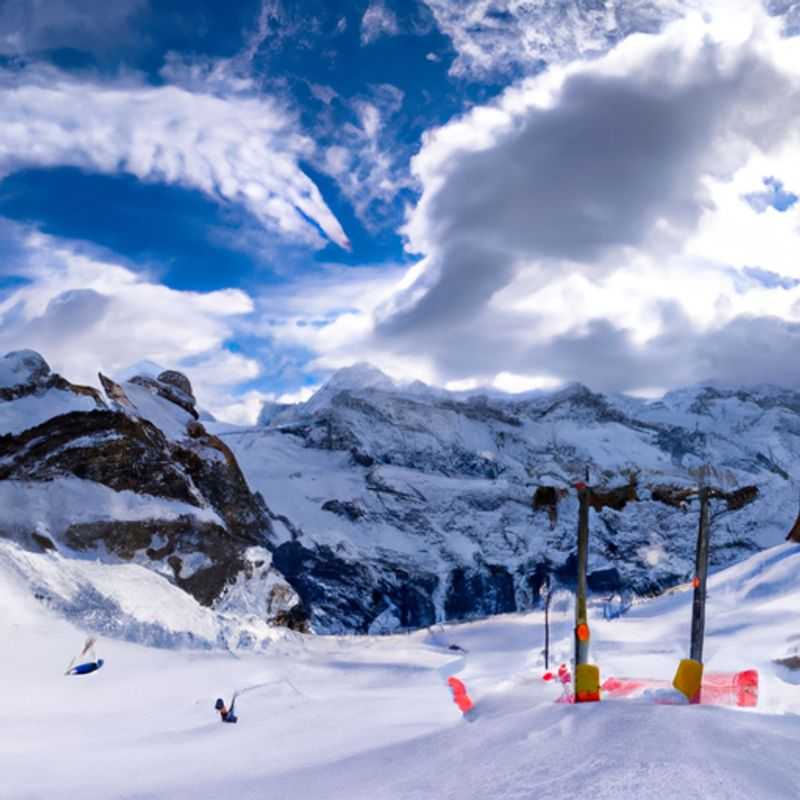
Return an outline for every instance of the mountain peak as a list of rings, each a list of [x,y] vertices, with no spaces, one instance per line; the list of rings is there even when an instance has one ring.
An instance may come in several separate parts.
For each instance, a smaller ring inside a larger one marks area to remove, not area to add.
[[[340,369],[331,376],[323,388],[327,390],[351,390],[378,389],[388,391],[398,388],[393,380],[379,369],[366,362],[359,362],[350,366]]]
[[[0,388],[12,388],[33,383],[50,374],[51,370],[44,358],[38,353],[32,350],[20,350],[7,353],[0,361]]]

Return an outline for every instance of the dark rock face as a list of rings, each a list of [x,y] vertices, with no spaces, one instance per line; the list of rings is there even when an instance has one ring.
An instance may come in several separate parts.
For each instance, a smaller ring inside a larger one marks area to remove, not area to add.
[[[617,569],[613,567],[596,571],[587,574],[587,582],[590,590],[596,592],[617,592],[623,588],[623,583]]]
[[[176,520],[148,520],[132,522],[102,522],[71,525],[64,535],[65,543],[77,550],[91,551],[102,544],[111,552],[129,561],[142,549],[152,561],[165,561],[171,567],[175,583],[197,599],[203,605],[210,606],[223,590],[245,566],[238,549],[232,542],[226,529],[214,523],[203,523],[190,516],[183,516]],[[188,551],[205,554],[211,563],[185,578],[181,576],[183,561],[178,553]]]
[[[144,420],[138,420],[118,412],[98,410],[89,412],[74,412],[55,417],[16,436],[0,436],[0,479],[33,480],[46,481],[68,474],[82,479],[94,481],[117,491],[129,490],[198,505],[199,501],[181,467],[173,461],[166,438],[155,426]]]
[[[173,372],[165,372],[160,375],[158,379],[154,379],[144,376],[137,376],[131,379],[131,383],[139,385],[148,389],[159,396],[173,403],[190,414],[197,420],[200,416],[195,407],[195,399],[191,391],[191,386],[186,378],[181,373]],[[160,379],[165,375],[169,376],[169,383]],[[188,386],[188,394],[180,386]]]
[[[489,565],[485,569],[472,571],[461,568],[453,570],[445,602],[445,611],[448,619],[456,619],[512,612],[517,610],[513,579],[506,567]]]
[[[353,521],[357,521],[366,515],[366,511],[356,503],[351,501],[329,500],[322,505],[322,509],[347,518]]]
[[[63,534],[67,544],[75,549],[92,550],[102,543],[109,551],[125,559],[133,558],[135,551],[145,549],[149,557],[158,561],[186,549],[206,554],[214,564],[183,581],[177,571],[174,580],[204,604],[209,605],[242,568],[241,553],[249,545],[264,545],[272,529],[262,498],[251,493],[232,454],[224,443],[212,436],[187,439],[185,445],[168,441],[160,430],[147,421],[115,411],[99,411],[66,413],[15,436],[0,436],[0,479],[46,481],[69,475],[98,483],[116,491],[129,491],[183,503],[200,508],[203,501],[211,506],[225,525],[203,523],[188,515],[176,521],[154,520],[73,525]],[[153,550],[150,543],[157,537],[167,538],[167,545]]]
[[[12,535],[22,544],[38,550],[58,549],[60,543],[82,552],[104,551],[124,560],[147,558],[155,565],[169,566],[174,583],[195,597],[202,604],[210,607],[241,574],[253,569],[245,553],[251,547],[269,547],[273,528],[262,496],[252,493],[229,446],[191,420],[183,438],[171,439],[153,423],[139,416],[123,387],[102,375],[100,379],[110,399],[110,408],[95,390],[76,387],[51,372],[43,360],[22,364],[35,379],[20,388],[31,393],[55,389],[93,396],[98,407],[94,410],[65,412],[19,433],[0,436],[0,480],[47,482],[73,477],[119,492],[130,492],[153,499],[153,518],[72,523],[52,537],[36,532],[34,519],[29,532],[4,530],[0,516],[0,535]],[[137,384],[186,411],[195,409],[189,381],[179,373],[163,373],[158,380],[140,379]],[[301,630],[306,623],[304,610],[292,608],[291,597],[275,604],[285,624]],[[159,500],[181,502],[189,511],[176,517],[164,503],[165,517],[160,517]],[[12,397],[0,398],[9,403],[21,396],[16,386]],[[276,591],[285,586],[289,595],[296,597],[286,584],[276,583]]]
[[[565,497],[567,493],[566,489],[553,486],[538,486],[535,491],[532,501],[532,507],[534,511],[546,510],[550,523],[551,530],[556,526],[558,519],[558,503]]]
[[[190,381],[185,375],[177,371],[167,370],[158,375],[157,381],[173,387],[188,397],[194,403],[195,399]]]
[[[375,459],[368,454],[360,451],[356,448],[351,448],[351,455],[355,463],[361,466],[368,467],[372,467],[375,463]]]
[[[373,621],[389,606],[396,608],[400,626],[406,628],[415,628],[430,625],[437,620],[432,596],[439,579],[434,575],[422,573],[413,576],[401,569],[388,566],[382,574],[364,564],[345,560],[336,555],[331,549],[323,546],[312,550],[295,541],[290,541],[278,546],[273,553],[273,563],[297,591],[305,607],[311,610],[311,620],[330,632],[367,632]]]

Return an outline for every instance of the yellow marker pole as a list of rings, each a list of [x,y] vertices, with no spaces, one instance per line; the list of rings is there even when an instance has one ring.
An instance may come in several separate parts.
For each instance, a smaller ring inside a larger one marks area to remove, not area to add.
[[[589,504],[591,489],[583,483],[577,485],[579,499],[577,571],[575,632],[575,702],[591,702],[600,700],[599,675],[598,667],[588,664],[590,637],[587,608],[587,574],[589,527]]]
[[[694,590],[692,612],[690,658],[681,660],[672,685],[684,694],[690,702],[699,702],[703,672],[703,647],[704,641],[706,592],[710,552],[709,498],[708,487],[702,486],[700,490],[700,515],[696,553],[695,576],[693,580]]]

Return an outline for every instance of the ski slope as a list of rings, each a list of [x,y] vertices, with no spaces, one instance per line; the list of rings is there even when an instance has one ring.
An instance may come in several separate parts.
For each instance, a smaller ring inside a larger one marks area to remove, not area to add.
[[[800,734],[800,677],[772,663],[800,648],[800,546],[783,544],[713,576],[709,590],[706,662],[709,671],[757,667],[761,674],[761,701],[757,710],[655,705],[629,700],[574,706],[553,703],[559,688],[542,682],[542,616],[538,613],[511,615],[390,637],[277,637],[262,654],[158,649],[101,638],[96,650],[107,664],[95,675],[70,679],[61,674],[86,634],[41,605],[16,573],[0,565],[0,683],[5,689],[0,707],[0,796],[9,800],[61,798],[151,800],[242,798],[346,800],[469,800],[592,798],[701,798],[713,800],[800,798],[796,753]],[[620,620],[604,621],[598,607],[592,619],[593,652],[603,675],[670,677],[688,644],[691,593],[686,588],[636,606]],[[453,643],[469,651],[460,674],[477,705],[474,723],[462,720],[443,678],[462,663]],[[215,698],[254,684],[267,684],[242,696],[237,703],[238,725],[221,725],[212,709]],[[569,657],[571,609],[556,599],[553,632],[558,660]]]

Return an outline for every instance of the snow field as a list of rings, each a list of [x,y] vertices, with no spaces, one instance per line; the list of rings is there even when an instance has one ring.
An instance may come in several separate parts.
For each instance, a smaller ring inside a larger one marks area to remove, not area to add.
[[[0,769],[4,777],[2,796],[14,800],[65,797],[140,800],[160,798],[247,798],[345,800],[466,800],[559,800],[580,794],[601,800],[691,798],[710,800],[783,800],[800,796],[795,754],[800,733],[800,686],[786,680],[771,661],[790,652],[800,632],[800,546],[785,545],[764,552],[711,578],[705,664],[709,670],[760,668],[763,700],[756,710],[656,705],[631,700],[572,706],[553,703],[560,689],[541,680],[542,614],[520,614],[389,637],[286,637],[275,640],[262,654],[149,649],[133,643],[100,639],[96,650],[107,663],[98,673],[82,678],[64,678],[62,671],[85,635],[38,603],[17,574],[0,563],[0,683],[7,688],[0,709]],[[603,676],[671,677],[688,644],[690,591],[679,591],[639,605],[617,621],[592,615],[593,652]],[[459,674],[476,703],[477,720],[465,723],[452,701],[443,677],[462,655],[446,648],[453,643],[469,651]],[[554,664],[569,657],[571,628],[569,607],[553,613]],[[238,725],[221,725],[211,706],[218,695],[228,700],[234,688],[269,684],[244,694],[237,703]]]

